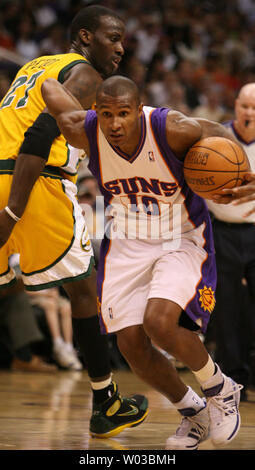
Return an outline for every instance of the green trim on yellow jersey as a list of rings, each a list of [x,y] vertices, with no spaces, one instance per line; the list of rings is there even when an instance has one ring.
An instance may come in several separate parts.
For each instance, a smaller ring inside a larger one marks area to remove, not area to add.
[[[41,176],[48,177],[56,179],[63,179],[64,177],[61,172],[61,170],[57,167],[50,166],[46,165],[42,171],[40,175]],[[11,159],[8,159],[4,160],[0,160],[0,174],[13,174],[13,173],[15,166],[16,160]]]
[[[84,63],[85,61],[89,66],[90,64],[85,58],[82,60],[77,60],[72,62],[64,67],[63,68],[59,73],[58,77],[58,81],[61,83],[65,82],[64,81],[64,79],[65,73],[69,70],[74,66],[80,63]]]
[[[36,285],[28,285],[24,284],[25,289],[29,291],[39,291],[44,289],[48,289],[48,288],[60,286],[66,283],[73,282],[84,279],[88,277],[90,277],[92,269],[95,264],[95,261],[93,256],[91,256],[90,263],[88,268],[86,272],[76,276],[72,277],[70,277],[56,281],[49,282],[44,284]]]
[[[8,267],[8,268],[5,272],[1,273],[0,272],[0,277],[5,276],[10,272],[10,267]]]
[[[2,290],[10,287],[16,283],[17,283],[17,279],[16,277],[14,278],[9,282],[5,284],[1,285],[0,286],[0,290]]]

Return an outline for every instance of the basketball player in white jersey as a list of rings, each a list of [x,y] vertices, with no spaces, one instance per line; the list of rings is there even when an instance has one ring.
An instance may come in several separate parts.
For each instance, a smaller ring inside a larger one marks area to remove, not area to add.
[[[189,119],[177,112],[162,108],[156,109],[142,106],[136,85],[127,78],[116,76],[106,80],[97,93],[96,111],[80,112],[80,106],[62,86],[52,79],[45,81],[42,90],[43,96],[51,114],[55,117],[61,130],[71,145],[78,148],[84,148],[90,160],[89,168],[96,177],[105,200],[107,214],[111,216],[111,221],[102,243],[98,271],[98,301],[102,332],[116,332],[120,350],[136,374],[170,400],[182,416],[182,422],[175,435],[168,438],[166,447],[170,449],[194,449],[210,435],[215,445],[227,444],[236,436],[240,426],[240,415],[238,409],[241,387],[230,378],[224,375],[208,354],[197,333],[205,330],[215,303],[216,271],[212,233],[209,214],[205,202],[188,188],[184,180],[182,161],[188,149],[200,138],[215,135],[229,137],[228,131],[217,123],[196,119]],[[201,387],[205,397],[201,397],[181,381],[175,368],[159,350],[164,350],[184,363],[193,372]]]

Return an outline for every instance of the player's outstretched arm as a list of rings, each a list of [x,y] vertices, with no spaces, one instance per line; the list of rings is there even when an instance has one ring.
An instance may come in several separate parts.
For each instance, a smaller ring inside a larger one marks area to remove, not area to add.
[[[50,79],[45,80],[41,89],[43,98],[51,115],[56,119],[59,129],[66,139],[68,143],[77,148],[86,150],[87,154],[89,153],[89,146],[84,127],[84,123],[86,114],[79,102],[65,86],[60,84],[57,80],[49,78]]]
[[[237,143],[241,147],[235,138],[224,126],[218,123],[204,119],[187,117],[181,113],[176,111],[169,111],[166,124],[166,134],[169,145],[179,159],[184,160],[186,154],[191,147],[199,140],[208,137],[214,136],[227,138]]]

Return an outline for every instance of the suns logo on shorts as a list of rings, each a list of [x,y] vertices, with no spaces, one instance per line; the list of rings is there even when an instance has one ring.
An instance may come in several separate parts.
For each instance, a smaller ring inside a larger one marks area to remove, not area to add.
[[[199,293],[200,295],[199,300],[201,304],[201,306],[205,311],[208,310],[211,314],[215,306],[215,299],[214,292],[211,287],[204,286],[203,289],[199,289]]]

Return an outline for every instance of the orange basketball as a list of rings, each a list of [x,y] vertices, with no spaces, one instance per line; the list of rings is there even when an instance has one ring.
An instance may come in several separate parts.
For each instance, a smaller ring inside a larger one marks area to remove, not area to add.
[[[250,169],[249,161],[244,151],[234,142],[228,139],[220,137],[208,137],[196,142],[190,149],[185,157],[184,164],[184,177],[189,187],[198,195],[206,199],[212,199],[213,194],[221,194],[223,188],[233,188],[241,185],[244,180],[244,176]]]

